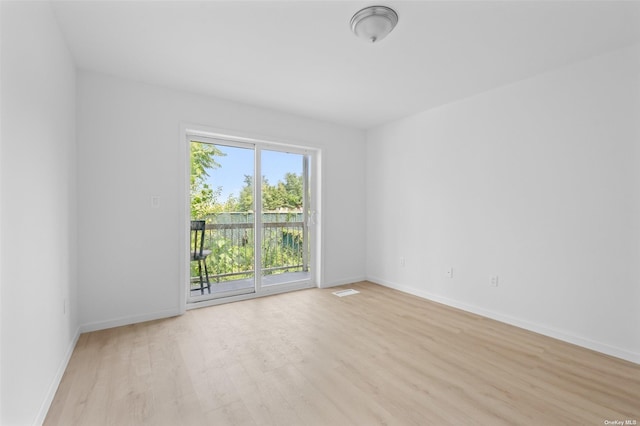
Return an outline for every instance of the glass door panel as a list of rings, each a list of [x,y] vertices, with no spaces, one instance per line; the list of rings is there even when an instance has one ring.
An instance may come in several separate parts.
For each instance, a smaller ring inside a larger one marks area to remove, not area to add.
[[[309,211],[309,160],[305,154],[260,149],[260,169],[262,177],[261,190],[261,210],[259,226],[261,238],[261,287],[265,287],[301,281],[310,280],[308,219]]]
[[[190,199],[191,221],[204,221],[205,225],[202,255],[194,251],[200,241],[196,241],[195,234],[192,229],[190,241],[190,260],[191,276],[189,292],[189,301],[194,301],[252,293],[256,291],[255,262],[255,216],[253,179],[254,175],[255,153],[253,146],[248,147],[224,144],[207,138],[197,138],[190,141],[191,166],[190,189]]]

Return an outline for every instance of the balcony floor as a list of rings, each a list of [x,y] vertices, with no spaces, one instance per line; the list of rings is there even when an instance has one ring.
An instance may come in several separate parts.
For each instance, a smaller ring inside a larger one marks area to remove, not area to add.
[[[246,279],[242,279],[217,283],[213,282],[211,284],[211,295],[219,295],[223,293],[235,293],[241,290],[247,290],[247,294],[252,291],[248,291],[254,288],[254,281],[251,277]],[[301,281],[307,280],[311,277],[310,272],[289,272],[278,274],[266,275],[262,277],[262,286],[269,286]],[[192,289],[190,293],[191,297],[197,297],[202,295],[200,289]],[[209,294],[205,288],[204,295],[208,295]]]

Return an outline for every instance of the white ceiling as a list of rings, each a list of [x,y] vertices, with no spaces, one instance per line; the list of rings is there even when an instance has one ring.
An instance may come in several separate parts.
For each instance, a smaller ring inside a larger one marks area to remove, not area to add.
[[[53,7],[78,67],[154,84],[210,95],[360,128],[367,128],[463,98],[640,41],[640,2],[524,1],[383,1],[378,3],[395,8],[400,22],[393,33],[378,44],[367,44],[350,33],[349,20],[357,10],[376,3],[357,1],[136,1],[53,1]]]

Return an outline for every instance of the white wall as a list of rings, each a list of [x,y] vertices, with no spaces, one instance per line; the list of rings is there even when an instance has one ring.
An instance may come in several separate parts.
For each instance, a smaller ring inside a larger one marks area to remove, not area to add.
[[[184,189],[182,162],[184,158],[181,124],[190,123],[260,135],[268,138],[284,140],[322,149],[324,244],[324,286],[363,279],[365,274],[364,224],[364,132],[249,106],[114,78],[83,70],[78,76],[78,129],[79,273],[81,319],[84,329],[94,329],[177,313],[180,309],[178,295],[181,290],[180,262],[182,196]],[[151,195],[160,195],[160,209],[151,209]]]
[[[62,39],[48,2],[1,2],[1,25],[1,128],[2,151],[0,174],[2,249],[0,260],[2,333],[1,345],[2,397],[1,425],[24,425],[41,423],[54,393],[77,335],[77,312],[73,309],[76,295],[75,258],[76,254],[75,201],[75,67]]]
[[[615,355],[640,363],[640,176],[639,172],[640,50],[635,46],[372,129],[367,133],[367,276],[371,280]],[[489,286],[491,275],[499,275],[499,287]],[[446,278],[446,270],[453,267],[453,278]],[[400,267],[399,257],[406,257],[406,266]]]

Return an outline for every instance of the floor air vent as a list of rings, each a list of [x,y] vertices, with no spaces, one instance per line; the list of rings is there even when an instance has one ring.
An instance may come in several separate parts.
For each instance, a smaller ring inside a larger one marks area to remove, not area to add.
[[[343,290],[334,292],[331,294],[337,295],[335,296],[342,297],[347,296],[359,293],[360,292],[352,289],[346,289],[348,290]]]

